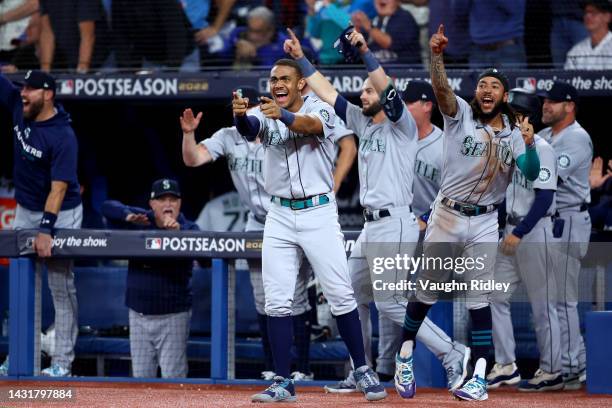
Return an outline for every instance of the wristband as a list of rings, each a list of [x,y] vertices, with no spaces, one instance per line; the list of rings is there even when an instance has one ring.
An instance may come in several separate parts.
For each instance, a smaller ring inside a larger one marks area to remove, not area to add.
[[[363,53],[362,58],[365,63],[368,72],[372,72],[379,68],[380,68],[380,66],[379,62],[372,52],[369,50],[364,54]]]
[[[526,147],[526,148],[530,149],[534,149],[536,145],[535,138],[534,139],[530,144],[525,143]]]
[[[284,123],[287,127],[291,126],[295,120],[295,114],[294,114],[283,108],[280,109],[281,113],[280,121]]]
[[[309,77],[314,74],[316,70],[309,60],[304,56],[296,60],[297,64],[299,65],[303,75],[305,78]]]
[[[54,230],[54,226],[57,219],[57,215],[50,212],[45,211],[43,214],[41,221],[40,220],[39,232],[47,234],[52,235]]]

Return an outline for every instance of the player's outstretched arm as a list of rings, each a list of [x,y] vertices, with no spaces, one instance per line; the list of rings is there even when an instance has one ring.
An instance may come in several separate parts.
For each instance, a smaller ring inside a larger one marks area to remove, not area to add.
[[[454,117],[457,113],[457,104],[456,97],[449,84],[443,60],[443,51],[446,47],[448,43],[448,39],[444,34],[444,27],[441,23],[436,34],[434,34],[430,40],[431,59],[430,72],[432,85],[438,104],[440,111],[447,116]]]
[[[260,97],[261,103],[260,108],[263,115],[267,118],[275,120],[279,120],[284,123],[287,127],[294,132],[304,134],[323,134],[323,125],[320,119],[314,115],[308,114],[293,113],[281,107],[273,100],[267,97],[263,96]]]
[[[1,104],[12,110],[17,109],[22,110],[21,99],[19,90],[2,74],[0,74],[0,104]]]
[[[180,118],[179,117],[183,134],[182,151],[183,160],[186,166],[191,167],[196,167],[213,161],[213,159],[207,148],[202,144],[197,144],[195,138],[195,131],[199,125],[202,115],[202,111],[195,116],[190,108],[186,108]]]
[[[305,56],[298,38],[292,30],[288,28],[287,31],[290,38],[284,41],[284,51],[293,57],[300,66],[302,73],[308,84],[319,98],[334,107],[338,93],[331,83],[317,70],[316,70]]]

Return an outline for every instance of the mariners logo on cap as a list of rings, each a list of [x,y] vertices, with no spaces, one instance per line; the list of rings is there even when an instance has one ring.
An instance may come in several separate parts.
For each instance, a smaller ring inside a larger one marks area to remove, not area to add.
[[[546,182],[550,180],[551,176],[551,172],[548,168],[544,167],[541,167],[538,178],[540,182]]]
[[[28,70],[25,76],[25,79],[29,79],[31,75],[32,71],[33,70]]]
[[[558,163],[561,168],[565,169],[569,167],[571,163],[570,156],[564,153],[563,153],[559,156],[558,161]]]
[[[168,179],[164,179],[162,183],[162,188],[165,190],[169,190],[171,188],[170,181]]]

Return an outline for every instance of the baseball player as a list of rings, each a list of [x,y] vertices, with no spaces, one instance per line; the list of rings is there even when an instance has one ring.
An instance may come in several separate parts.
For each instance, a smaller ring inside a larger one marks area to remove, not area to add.
[[[192,310],[191,282],[193,263],[192,259],[131,259],[128,263],[126,305],[129,309],[130,341],[130,349],[133,377],[156,378],[159,365],[163,378],[186,378],[188,370],[187,348]],[[149,202],[150,210],[125,205],[117,201],[107,200],[102,204],[102,213],[114,227],[144,230],[199,230],[196,224],[186,219],[180,211],[181,205],[181,194],[178,182],[171,179],[161,179],[153,182]]]
[[[18,204],[14,221],[14,229],[25,229],[38,228],[39,232],[34,241],[34,249],[40,258],[44,258],[48,273],[48,281],[55,311],[55,336],[56,344],[50,367],[42,370],[42,374],[48,376],[70,376],[78,330],[77,321],[78,308],[71,260],[51,259],[53,235],[56,228],[80,228],[82,220],[82,208],[79,184],[77,178],[77,140],[70,123],[70,118],[61,105],[55,103],[55,79],[48,74],[40,71],[27,71],[21,91],[12,85],[4,76],[0,75],[0,102],[10,110],[13,119],[14,143],[14,170],[15,198]]]
[[[229,191],[209,200],[204,206],[195,222],[201,230],[212,231],[228,231],[239,232],[244,231],[248,221],[249,213],[248,207],[243,204],[237,191]]]
[[[256,402],[296,401],[293,380],[289,379],[289,362],[292,326],[290,318],[296,281],[302,256],[305,255],[311,265],[335,316],[339,331],[355,363],[358,386],[368,400],[378,400],[386,397],[386,392],[366,363],[356,303],[351,285],[334,195],[332,174],[333,156],[334,115],[330,106],[315,98],[302,98],[300,93],[305,83],[300,67],[292,60],[281,59],[276,62],[270,73],[269,81],[272,98],[262,97],[260,106],[247,114],[248,103],[235,92],[233,102],[234,114],[237,128],[241,134],[250,139],[260,136],[264,150],[263,171],[266,191],[271,195],[271,203],[266,219],[262,254],[265,307],[276,375],[272,385],[251,399]]]
[[[352,45],[362,42],[361,52],[368,68],[369,78],[365,81],[361,97],[363,109],[347,102],[304,56],[298,40],[290,30],[291,39],[286,42],[290,54],[300,65],[308,83],[319,97],[333,106],[336,112],[359,137],[358,159],[360,179],[360,200],[363,207],[366,223],[349,258],[349,268],[354,289],[357,295],[364,339],[369,340],[371,333],[369,310],[369,302],[374,299],[379,313],[401,326],[405,313],[405,301],[402,294],[391,291],[373,291],[372,278],[362,243],[395,241],[401,244],[408,243],[413,252],[419,234],[416,219],[411,209],[413,168],[417,141],[417,129],[414,121],[399,96],[394,100],[387,100],[384,111],[377,93],[386,87],[385,93],[396,93],[383,70],[366,46],[362,35],[357,32],[350,33]],[[429,320],[418,336],[445,364],[449,375],[449,387],[459,386],[465,374],[463,362],[469,359],[464,356],[469,353],[463,345],[454,345],[447,335]],[[347,391],[341,382],[336,388],[340,391]],[[387,277],[387,281],[397,281],[398,276]],[[326,390],[333,392],[333,388],[327,386]]]
[[[561,373],[559,320],[557,314],[557,286],[552,265],[554,257],[549,246],[554,241],[552,219],[555,210],[554,195],[557,185],[556,157],[553,148],[539,136],[535,135],[536,148],[540,159],[540,174],[534,182],[527,181],[519,169],[514,172],[511,183],[506,190],[506,212],[508,216],[500,253],[497,257],[494,274],[495,281],[510,283],[508,292],[496,291],[491,298],[491,308],[493,327],[493,342],[495,349],[495,364],[487,376],[488,389],[496,388],[503,384],[517,384],[520,380],[519,391],[549,391],[563,388],[563,379]],[[532,379],[522,381],[516,363],[515,346],[510,309],[510,298],[521,280],[525,285],[533,313],[533,318],[540,357],[540,366]],[[526,116],[539,116],[541,105],[538,97],[521,89],[514,89],[509,92],[509,104],[517,113],[518,124]]]
[[[519,167],[527,180],[534,181],[538,176],[540,165],[533,138],[533,127],[526,120],[517,129],[514,114],[507,104],[509,86],[506,77],[496,69],[489,69],[480,74],[472,103],[468,103],[454,94],[447,80],[442,53],[448,42],[442,24],[430,40],[431,56],[431,80],[438,104],[444,118],[444,165],[442,172],[440,191],[434,203],[425,234],[424,253],[425,260],[451,255],[453,259],[471,260],[480,266],[465,270],[465,281],[476,282],[492,279],[496,252],[493,248],[498,240],[497,208],[502,200],[515,167]],[[437,283],[447,282],[453,270],[439,266],[437,271],[430,266],[421,269],[414,294],[407,307],[403,331],[403,342],[397,356],[395,383],[402,396],[408,398],[414,397],[415,385],[412,363],[412,352],[416,335],[429,309],[438,299]],[[484,400],[488,398],[485,379],[486,357],[491,346],[492,323],[489,302],[490,289],[478,286],[472,290],[470,284],[466,292],[471,320],[471,349],[475,368],[473,377],[453,393],[455,397],[467,400]],[[449,255],[449,243],[456,243],[456,249]]]
[[[562,253],[556,255],[555,268],[558,286],[558,313],[561,336],[561,363],[566,389],[578,389],[586,378],[584,343],[581,334],[577,308],[578,298],[578,278],[580,270],[580,262],[586,253],[590,239],[591,221],[587,208],[590,201],[589,175],[593,153],[593,146],[590,136],[576,120],[576,110],[578,98],[577,90],[571,84],[555,81],[551,89],[543,95],[542,122],[549,126],[540,132],[541,137],[548,141],[554,149],[557,157],[558,179],[556,198],[557,219],[555,223],[560,241],[553,246]]]
[[[435,97],[431,84],[426,81],[418,80],[411,80],[401,95],[417,126],[418,138],[414,169],[413,195],[412,208],[419,224],[419,243],[421,243],[430,211],[430,207],[439,190],[440,176],[443,163],[443,131],[431,123],[431,115],[435,105]],[[387,376],[392,380],[395,370],[395,354],[400,346],[402,324],[398,325],[383,316],[379,316],[379,336],[377,366],[377,372]],[[447,372],[450,389],[457,381],[452,380],[453,375]],[[464,347],[457,343],[455,349]],[[463,358],[467,363],[469,356]],[[417,246],[417,254],[421,252]],[[462,375],[463,371],[457,374]]]

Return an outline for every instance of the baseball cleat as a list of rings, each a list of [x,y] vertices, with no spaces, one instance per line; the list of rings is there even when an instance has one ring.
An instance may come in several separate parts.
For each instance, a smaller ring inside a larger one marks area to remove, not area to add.
[[[350,393],[358,391],[356,385],[352,369],[349,373],[347,378],[333,385],[324,385],[324,389],[326,393]]]
[[[293,380],[284,378],[280,376],[276,376],[273,383],[265,390],[252,396],[251,401],[264,403],[273,402],[296,402],[295,388],[294,385]]]
[[[295,381],[312,381],[314,378],[314,373],[306,374],[299,371],[295,371],[290,374],[291,378]]]
[[[581,376],[586,375],[584,370],[583,370],[579,373],[569,373],[563,374],[564,388],[564,390],[578,390],[581,388],[582,384],[581,379],[580,381]]]
[[[453,349],[448,353],[444,359],[443,364],[447,374],[447,384],[448,390],[452,392],[460,387],[464,383],[468,373],[467,371],[471,353],[471,349],[460,343],[454,342],[453,345]]]
[[[549,373],[539,369],[535,373],[533,378],[529,380],[522,380],[518,386],[519,391],[530,392],[538,392],[560,390],[564,388],[564,383],[562,375],[559,373]]]
[[[6,376],[8,375],[9,365],[9,358],[8,355],[0,367],[0,376]]]
[[[504,365],[496,363],[494,365],[490,372],[486,377],[488,384],[488,389],[493,389],[497,388],[502,385],[514,385],[518,384],[521,380],[520,374],[517,367],[515,363],[513,363]]]
[[[396,354],[396,368],[394,380],[396,390],[401,397],[406,399],[413,398],[416,392],[416,384],[413,373],[413,362],[412,355],[413,341],[406,341],[402,346],[400,353]]]
[[[464,386],[457,390],[453,391],[454,397],[461,400],[474,401],[483,401],[488,399],[487,388],[487,383],[485,379],[477,375],[473,376]]]
[[[271,371],[262,371],[261,374],[261,378],[265,380],[266,381],[273,381],[275,376],[276,376],[275,372]]]
[[[43,376],[56,377],[70,377],[72,372],[68,369],[60,366],[61,365],[56,364],[52,364],[51,366],[41,371],[41,375]]]
[[[365,365],[356,369],[353,374],[357,390],[362,391],[368,401],[375,401],[383,399],[387,397],[387,393],[384,387],[380,383],[377,377],[372,369],[366,365]]]

